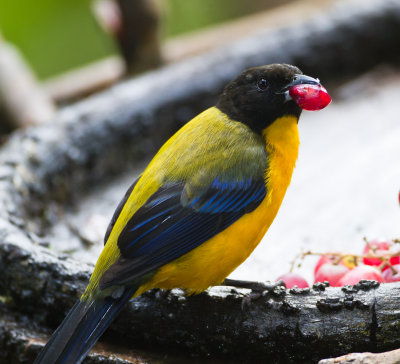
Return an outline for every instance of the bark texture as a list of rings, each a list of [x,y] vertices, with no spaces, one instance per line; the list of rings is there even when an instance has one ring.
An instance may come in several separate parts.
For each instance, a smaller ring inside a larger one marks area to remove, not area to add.
[[[322,283],[316,284],[310,289],[286,289],[282,286],[266,285],[261,295],[253,296],[249,290],[230,287],[215,287],[203,294],[187,297],[179,289],[168,292],[153,290],[131,301],[107,332],[104,340],[118,343],[122,346],[149,349],[156,347],[160,350],[244,361],[301,362],[317,361],[321,358],[338,355],[352,351],[386,351],[400,346],[400,316],[398,306],[400,295],[400,284],[380,284],[369,281],[363,281],[353,287],[331,288]],[[87,282],[91,267],[55,255],[46,249],[27,243],[11,243],[7,237],[0,247],[0,269],[2,273],[0,292],[4,300],[4,310],[18,313],[19,317],[33,317],[35,324],[29,323],[29,327],[56,327],[82,292]],[[3,327],[15,325],[8,315]]]

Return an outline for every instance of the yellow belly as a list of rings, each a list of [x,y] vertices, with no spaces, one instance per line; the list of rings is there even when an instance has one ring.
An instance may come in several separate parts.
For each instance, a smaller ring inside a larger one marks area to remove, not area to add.
[[[299,141],[297,126],[297,119],[293,117],[283,117],[264,130],[263,135],[267,143],[267,151],[269,155],[269,163],[266,172],[266,180],[267,194],[260,206],[252,212],[245,215],[229,227],[197,248],[159,269],[150,281],[139,288],[135,295],[139,295],[149,289],[154,288],[170,289],[179,287],[187,290],[191,293],[201,292],[209,287],[220,283],[239,265],[248,257],[261,240],[276,216],[290,181],[297,157]]]

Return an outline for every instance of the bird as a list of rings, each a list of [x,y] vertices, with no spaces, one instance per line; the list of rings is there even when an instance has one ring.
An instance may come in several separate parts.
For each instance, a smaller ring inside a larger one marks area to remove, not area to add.
[[[215,106],[208,108],[188,122],[165,143],[128,190],[116,209],[105,234],[104,246],[85,291],[39,354],[35,363],[72,364],[80,363],[127,301],[153,288],[166,289],[181,288],[188,294],[195,294],[222,283],[227,276],[249,256],[262,239],[276,216],[290,182],[298,155],[299,143],[298,121],[302,110],[319,110],[330,104],[331,98],[319,80],[305,75],[297,67],[287,64],[271,64],[246,69],[223,89]]]

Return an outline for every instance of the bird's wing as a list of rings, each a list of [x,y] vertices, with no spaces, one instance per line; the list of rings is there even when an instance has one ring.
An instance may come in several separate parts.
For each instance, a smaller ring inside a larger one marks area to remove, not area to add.
[[[118,205],[111,219],[106,231],[104,238],[104,245],[106,244],[113,228],[123,208],[132,192],[138,181],[141,176],[139,176],[132,184],[126,192],[124,196]]]
[[[117,241],[121,256],[103,275],[100,281],[100,289],[133,281],[138,277],[150,272],[189,252],[217,234],[239,219],[243,215],[252,211],[259,205],[266,195],[264,176],[260,176],[241,180],[228,182],[216,178],[207,187],[194,194],[188,192],[189,186],[183,182],[171,183],[160,187],[131,218],[122,231]]]

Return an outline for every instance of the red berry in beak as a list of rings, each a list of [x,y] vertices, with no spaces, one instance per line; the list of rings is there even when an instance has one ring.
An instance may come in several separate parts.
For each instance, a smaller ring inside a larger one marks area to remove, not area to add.
[[[331,102],[331,98],[326,90],[323,86],[314,84],[298,84],[300,85],[295,85],[289,88],[289,94],[292,99],[296,102],[298,106],[305,110],[312,111],[320,110],[324,108]]]

